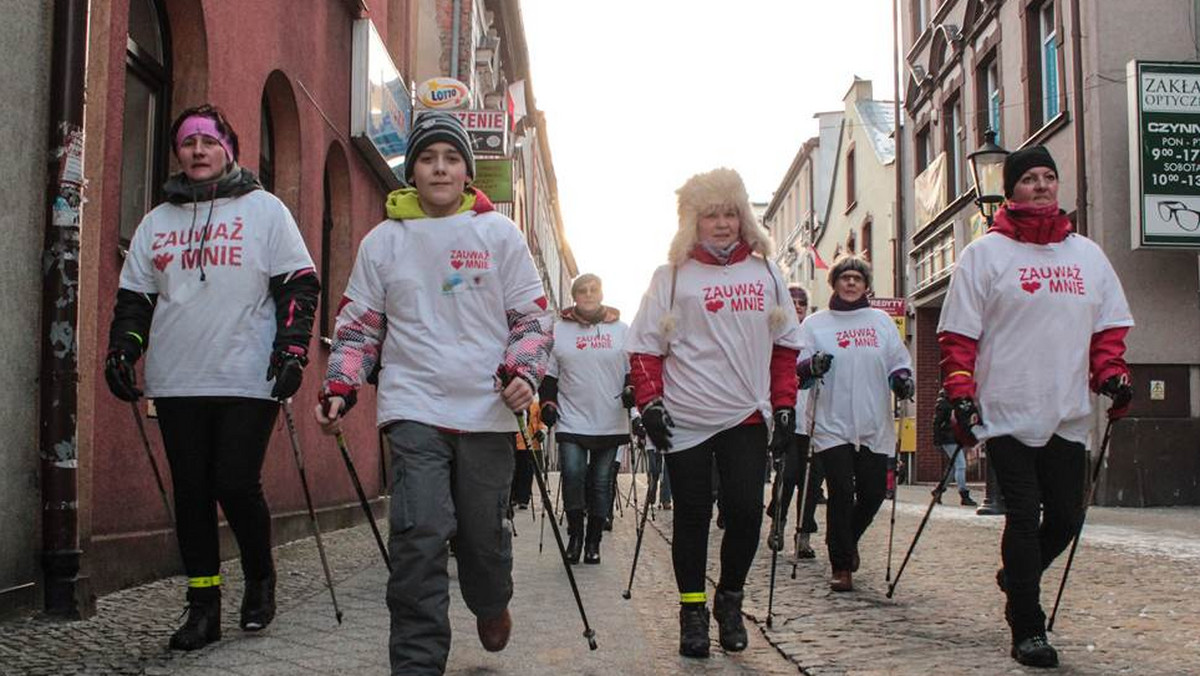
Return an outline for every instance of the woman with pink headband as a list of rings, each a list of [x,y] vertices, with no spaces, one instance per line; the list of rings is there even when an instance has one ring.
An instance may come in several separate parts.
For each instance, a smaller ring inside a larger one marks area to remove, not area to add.
[[[170,638],[171,649],[196,650],[220,638],[221,584],[217,508],[220,504],[239,546],[245,583],[239,624],[244,631],[266,628],[275,615],[275,574],[271,550],[270,515],[261,487],[261,467],[280,402],[293,396],[300,387],[320,287],[310,256],[288,207],[264,189],[253,172],[238,166],[238,137],[221,112],[211,105],[185,110],[172,125],[175,156],[182,170],[164,185],[167,201],[146,214],[133,236],[122,271],[110,333],[104,376],[114,396],[133,403],[144,393],[137,386],[134,364],[145,352],[144,395],[154,399],[173,482],[177,540],[188,577],[186,622]]]

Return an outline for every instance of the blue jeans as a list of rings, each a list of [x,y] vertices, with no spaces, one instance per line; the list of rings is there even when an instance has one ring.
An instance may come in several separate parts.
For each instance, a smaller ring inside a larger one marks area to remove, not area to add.
[[[954,467],[954,478],[959,492],[962,493],[968,490],[966,479],[966,455],[967,449],[965,447],[958,455]],[[951,444],[942,444],[941,447],[949,459],[953,456],[958,447],[957,443]]]
[[[662,458],[662,454],[650,447],[647,451],[647,455],[649,459],[649,474],[659,478],[659,489],[658,502],[661,504],[670,503],[672,498],[669,476]]]
[[[585,509],[591,518],[606,519],[611,509],[614,465],[617,447],[590,451],[578,444],[566,441],[559,441],[559,447],[563,502],[565,511],[581,511]]]

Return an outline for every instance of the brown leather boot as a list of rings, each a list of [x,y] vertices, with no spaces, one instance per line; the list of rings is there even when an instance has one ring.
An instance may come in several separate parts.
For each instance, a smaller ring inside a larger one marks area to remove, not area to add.
[[[845,570],[841,571],[834,571],[831,579],[830,586],[831,590],[837,592],[844,592],[853,591],[851,571]]]
[[[489,619],[477,618],[477,631],[482,646],[489,652],[498,652],[503,650],[506,646],[510,636],[512,627],[512,619],[507,607],[501,614]]]

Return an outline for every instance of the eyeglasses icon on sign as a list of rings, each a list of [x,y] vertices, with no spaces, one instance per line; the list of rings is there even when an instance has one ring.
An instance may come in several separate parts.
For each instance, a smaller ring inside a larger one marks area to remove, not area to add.
[[[1158,209],[1161,219],[1168,221],[1173,221],[1182,229],[1189,232],[1194,232],[1200,229],[1200,212],[1192,209],[1182,202],[1172,200],[1158,202]]]

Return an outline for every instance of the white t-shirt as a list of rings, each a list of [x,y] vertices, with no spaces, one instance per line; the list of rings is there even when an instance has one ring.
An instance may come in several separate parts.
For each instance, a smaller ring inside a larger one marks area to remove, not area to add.
[[[554,347],[546,375],[558,378],[559,432],[583,435],[629,435],[629,415],[622,405],[620,397],[629,363],[624,350],[629,327],[622,321],[589,325],[564,320],[556,323],[554,331]]]
[[[377,419],[380,426],[402,419],[468,432],[516,432],[516,420],[494,388],[493,376],[504,359],[509,332],[506,309],[526,306],[544,296],[543,286],[522,236],[512,221],[497,212],[477,213],[470,211],[446,217],[382,221],[362,240],[345,296],[387,316],[379,379]]]
[[[1027,446],[1043,447],[1055,433],[1068,441],[1086,443],[1091,426],[1092,402],[1088,391],[1091,335],[1114,327],[1131,327],[1134,323],[1119,280],[1101,249],[1088,238],[1072,234],[1060,243],[1041,245],[1018,242],[999,233],[988,234],[967,246],[954,269],[937,331],[949,331],[979,340],[975,375],[978,402],[983,424],[974,431],[980,441],[1009,434]]]
[[[799,349],[798,321],[778,267],[753,254],[739,262],[724,266],[701,263],[691,258],[678,267],[673,310],[671,305],[672,265],[657,268],[630,329],[626,352],[665,356],[663,368],[664,404],[675,423],[672,439],[672,451],[693,448],[717,433],[735,426],[757,411],[769,422],[773,419],[770,398],[770,360],[774,344]],[[770,310],[782,306],[786,320],[773,332],[769,325]],[[660,322],[670,311],[676,319],[675,330],[664,336]]]
[[[810,358],[816,351],[833,355],[830,369],[814,387],[815,403],[816,424],[812,444],[815,453],[846,444],[868,447],[873,453],[894,457],[896,440],[888,377],[899,369],[912,369],[910,356],[891,318],[881,310],[869,307],[848,311],[821,310],[810,317],[801,325],[801,359]]]
[[[314,266],[288,207],[266,190],[256,190],[241,196],[187,204],[162,203],[146,215],[134,233],[118,286],[134,292],[159,294],[150,332],[145,369],[145,389],[147,397],[232,396],[269,399],[273,383],[265,379],[276,330],[275,304],[269,290],[270,277]],[[211,205],[211,222],[205,235]],[[200,281],[202,261],[205,281]]]

